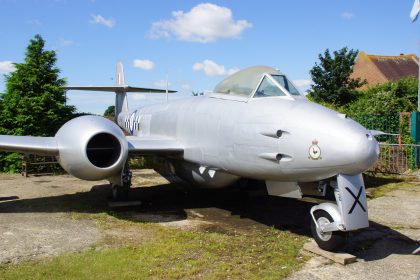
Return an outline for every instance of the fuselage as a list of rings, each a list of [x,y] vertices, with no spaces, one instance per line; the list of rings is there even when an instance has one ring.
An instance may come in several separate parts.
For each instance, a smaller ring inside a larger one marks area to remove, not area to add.
[[[227,174],[237,177],[243,177],[263,180],[304,182],[321,180],[341,173],[350,175],[361,173],[375,163],[379,152],[377,143],[369,131],[356,122],[342,114],[309,101],[303,97],[273,97],[246,99],[227,98],[219,94],[209,94],[209,95],[187,98],[141,108],[119,118],[119,124],[136,137],[164,136],[175,139],[184,145],[183,162]]]

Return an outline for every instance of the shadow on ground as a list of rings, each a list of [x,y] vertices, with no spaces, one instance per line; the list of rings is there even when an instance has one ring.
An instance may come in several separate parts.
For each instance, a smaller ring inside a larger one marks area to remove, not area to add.
[[[395,230],[383,225],[370,221],[370,227],[366,229],[360,230],[349,237],[349,242],[344,249],[347,252],[367,261],[372,261],[386,258],[387,257],[392,254],[405,255],[410,255],[418,246],[417,242]]]
[[[218,223],[223,216],[238,217],[234,219],[228,219],[224,226],[235,228],[255,226],[272,227],[310,237],[310,219],[309,210],[315,203],[291,199],[269,196],[258,190],[244,191],[237,188],[215,189],[199,189],[179,184],[168,184],[151,187],[133,188],[130,194],[132,200],[142,200],[142,205],[118,210],[116,215],[122,219],[141,221],[137,217],[153,216],[155,218],[143,220],[149,222],[158,222],[179,221],[187,219],[189,210],[204,211],[205,215],[203,217],[206,221]],[[16,200],[8,200],[0,199],[0,213],[66,212],[93,213],[107,212],[111,210],[108,205],[111,192],[108,184],[93,186],[89,192],[83,192],[58,196]],[[360,231],[350,237],[345,251],[355,255],[367,261],[382,259],[392,254],[410,254],[417,246],[413,240],[393,229],[376,223],[371,222],[371,227]],[[137,216],[132,213],[147,214],[146,216]],[[248,219],[252,222],[242,222]]]
[[[3,201],[16,200],[20,198],[17,196],[10,196],[8,197],[0,197],[0,202]]]
[[[405,181],[403,178],[399,178],[394,176],[391,177],[387,176],[383,176],[372,174],[363,174],[363,176],[364,182],[367,188],[374,188],[382,186],[387,184],[394,183],[399,183]]]

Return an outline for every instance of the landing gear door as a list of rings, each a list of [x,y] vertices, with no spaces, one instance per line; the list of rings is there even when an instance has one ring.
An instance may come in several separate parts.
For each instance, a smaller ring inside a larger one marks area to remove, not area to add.
[[[359,229],[360,228],[364,228],[369,226],[368,215],[367,203],[364,183],[363,179],[362,174],[352,176],[340,174],[337,176],[338,194],[336,190],[335,193],[338,206],[340,210],[342,217],[342,221],[345,227],[346,231]]]

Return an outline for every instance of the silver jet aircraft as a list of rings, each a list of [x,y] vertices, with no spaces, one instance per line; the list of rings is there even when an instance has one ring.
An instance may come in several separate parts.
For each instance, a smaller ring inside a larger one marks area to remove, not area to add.
[[[115,199],[124,197],[131,184],[131,175],[127,163],[128,155],[154,155],[158,172],[169,178],[175,176],[204,187],[217,188],[229,186],[241,179],[264,180],[269,195],[297,198],[302,198],[302,187],[312,182],[324,196],[328,187],[333,190],[337,203],[323,203],[312,207],[310,212],[312,219],[311,231],[320,248],[334,250],[344,242],[346,232],[368,227],[368,213],[362,172],[374,165],[378,157],[379,149],[373,133],[346,116],[307,100],[284,74],[272,68],[263,66],[250,67],[233,74],[218,84],[212,93],[144,107],[129,112],[126,92],[166,92],[161,90],[131,87],[124,83],[123,67],[120,62],[117,66],[117,86],[68,87],[69,90],[87,90],[116,92],[116,124],[100,116],[82,116],[69,121],[61,127],[54,137],[12,136],[0,135],[0,150],[56,156],[61,166],[70,174],[83,180],[97,180],[106,179],[110,181]],[[131,135],[125,136],[122,129]]]

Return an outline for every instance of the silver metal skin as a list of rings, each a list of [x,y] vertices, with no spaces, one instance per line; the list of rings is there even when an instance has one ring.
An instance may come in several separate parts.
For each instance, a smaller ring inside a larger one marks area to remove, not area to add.
[[[245,102],[222,99],[211,94],[203,97],[194,97],[157,105],[140,108],[128,115],[130,119],[125,128],[130,131],[140,139],[163,135],[175,139],[184,146],[183,160],[194,164],[241,177],[273,181],[300,182],[316,181],[331,177],[340,173],[354,175],[362,172],[374,164],[377,159],[377,143],[368,130],[349,118],[342,118],[338,113],[302,98],[291,99],[280,97],[257,99]],[[315,138],[321,151],[321,158],[317,160],[309,158],[309,149]],[[284,131],[280,137],[274,136],[278,130]],[[283,155],[281,159],[276,158],[278,154]],[[119,126],[125,126],[120,121]]]
[[[167,171],[188,181],[207,187],[225,187],[242,178],[247,178],[267,181],[268,194],[289,197],[301,197],[299,183],[319,181],[337,176],[336,190],[337,204],[325,203],[311,209],[312,218],[317,210],[324,210],[335,220],[329,224],[327,219],[317,219],[324,222],[320,225],[313,219],[318,229],[324,232],[352,230],[368,226],[367,211],[362,211],[360,205],[367,206],[361,173],[376,163],[379,152],[378,144],[370,131],[344,115],[307,100],[282,73],[270,67],[260,66],[247,68],[229,77],[216,86],[215,92],[201,96],[182,99],[144,107],[129,112],[126,92],[170,92],[174,91],[130,87],[125,84],[122,63],[117,64],[117,86],[71,87],[67,89],[116,91],[116,124],[97,116],[83,116],[66,123],[57,133],[55,137],[0,136],[0,150],[55,155],[65,170],[76,177],[87,180],[109,179],[115,186],[122,182],[123,168],[129,154],[146,154],[159,156]],[[125,137],[119,127],[133,136]]]
[[[82,116],[69,121],[61,127],[55,136],[59,152],[58,159],[61,166],[70,174],[81,179],[88,180],[98,180],[107,178],[119,172],[125,163],[128,155],[128,143],[121,129],[114,123],[101,117],[95,116]],[[89,160],[87,153],[88,143],[95,135],[99,135],[105,133],[111,135],[117,139],[116,145],[119,145],[120,151],[106,166],[97,166]]]

